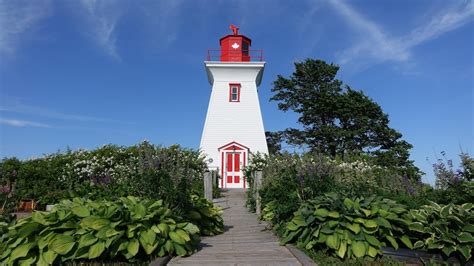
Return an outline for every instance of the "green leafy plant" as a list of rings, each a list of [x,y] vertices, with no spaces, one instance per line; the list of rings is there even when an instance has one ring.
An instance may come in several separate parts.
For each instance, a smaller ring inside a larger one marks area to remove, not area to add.
[[[15,223],[15,216],[11,214],[2,213],[1,215],[0,213],[0,242],[3,237],[5,237],[8,232],[8,228]]]
[[[422,173],[409,158],[410,150],[413,146],[406,141],[402,139],[402,134],[390,127],[388,116],[379,105],[361,91],[355,90],[335,77],[339,70],[339,66],[320,60],[309,58],[300,62],[296,62],[294,72],[287,77],[279,75],[273,84],[271,101],[276,101],[280,110],[285,111],[293,111],[299,116],[297,121],[300,126],[296,128],[291,127],[281,132],[272,133],[278,143],[278,135],[283,136],[286,143],[307,148],[312,151],[317,151],[334,158],[338,156],[345,157],[350,154],[364,154],[374,158],[380,166],[389,166],[407,174],[412,181],[419,181]]]
[[[275,200],[273,201],[268,202],[262,210],[261,216],[261,220],[266,221],[271,221],[274,219],[275,215],[275,211],[277,207],[277,203]]]
[[[204,198],[201,198],[195,195],[191,197],[192,207],[193,208],[186,212],[185,217],[187,219],[198,226],[201,230],[201,234],[209,236],[215,235],[223,233],[224,227],[222,216],[222,208],[213,205],[213,203]]]
[[[22,219],[8,228],[8,233],[3,235],[0,239],[0,264],[41,265],[47,265],[77,260],[112,261],[146,261],[155,256],[164,256],[168,254],[175,254],[179,256],[185,256],[193,253],[199,240],[199,227],[176,216],[164,205],[162,200],[152,201],[129,196],[115,201],[95,201],[78,198],[71,200],[65,200],[56,205],[51,212],[34,212],[31,217]]]
[[[401,217],[407,213],[406,207],[391,200],[373,197],[367,198],[343,198],[333,193],[328,193],[304,204],[295,212],[291,221],[287,223],[286,230],[283,235],[282,244],[293,242],[300,248],[311,250],[325,249],[330,254],[336,255],[341,258],[374,258],[381,254],[381,247],[389,245],[398,249],[401,242],[409,248],[414,248],[408,235],[403,234],[406,230],[408,222]]]
[[[472,251],[474,243],[474,204],[468,203],[461,205],[447,204],[449,205],[439,205],[436,203],[432,202],[428,205],[426,205],[417,210],[412,210],[408,213],[413,221],[408,226],[415,238],[419,240],[414,243],[414,247],[418,249],[425,249],[433,251],[441,251],[447,256],[458,253],[467,261],[472,257]]]
[[[136,145],[128,147],[112,145],[106,145],[90,151],[83,150],[60,152],[33,159],[21,161],[15,158],[5,158],[0,160],[0,193],[6,194],[4,190],[13,191],[15,202],[22,199],[34,199],[39,202],[41,209],[47,204],[53,204],[64,198],[85,197],[92,199],[104,199],[115,200],[121,196],[126,196],[130,195],[145,198],[160,198],[171,208],[182,208],[190,203],[190,194],[202,194],[203,188],[202,176],[206,168],[203,156],[196,150],[183,148],[178,145],[166,147],[151,144],[147,140]],[[0,200],[5,201],[0,194]]]

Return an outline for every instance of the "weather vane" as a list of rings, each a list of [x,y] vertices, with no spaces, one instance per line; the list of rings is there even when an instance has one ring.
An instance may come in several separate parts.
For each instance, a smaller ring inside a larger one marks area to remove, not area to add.
[[[235,26],[236,25],[231,24],[229,28],[233,31],[233,35],[238,35],[238,33],[239,27]]]

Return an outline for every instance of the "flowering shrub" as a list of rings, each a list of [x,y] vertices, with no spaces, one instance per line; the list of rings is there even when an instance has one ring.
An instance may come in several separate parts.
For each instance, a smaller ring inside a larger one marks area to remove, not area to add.
[[[14,179],[15,189],[14,193],[16,198],[31,198],[39,200],[41,205],[57,203],[61,198],[78,196],[92,198],[117,198],[121,196],[133,195],[151,198],[161,198],[172,206],[188,204],[190,192],[200,193],[202,175],[205,168],[204,162],[198,151],[182,148],[176,145],[168,147],[155,146],[146,141],[130,147],[122,147],[111,145],[105,145],[97,149],[89,151],[85,150],[70,151],[48,155],[41,158],[33,159],[20,162],[14,159],[5,159],[0,162],[0,185],[5,185]]]
[[[71,162],[64,165],[58,181],[63,183],[72,188],[76,185],[88,181],[97,184],[110,184],[112,181],[119,184],[124,182],[130,178],[136,170],[135,163],[134,163],[137,159],[131,152],[127,152],[124,148],[119,148],[112,146],[104,146],[98,150],[90,152],[84,150],[80,150],[66,155]]]
[[[289,218],[298,207],[299,202],[313,197],[328,190],[334,183],[332,177],[333,167],[324,156],[298,155],[285,153],[277,156],[254,156],[246,170],[246,176],[251,176],[252,172],[257,168],[263,171],[262,187],[260,191],[263,206],[271,201],[275,201],[275,207],[273,219],[273,223],[279,223]],[[254,207],[253,193],[249,193],[247,203],[250,208]]]
[[[285,153],[273,156],[254,155],[245,171],[246,176],[251,176],[254,171],[260,168],[263,172],[263,179],[261,193],[263,206],[275,200],[275,211],[272,217],[274,223],[282,222],[289,218],[296,209],[299,202],[308,200],[328,192],[335,191],[341,194],[351,196],[370,196],[374,194],[397,195],[412,195],[416,193],[416,185],[405,176],[401,176],[398,172],[391,169],[373,164],[367,157],[353,157],[345,160],[337,159],[332,159],[317,153],[295,154]],[[255,205],[252,193],[248,193],[247,205],[252,209]],[[252,178],[248,180],[252,184]]]
[[[440,189],[447,189],[452,184],[464,181],[470,181],[474,179],[474,159],[470,157],[467,153],[461,153],[460,155],[461,163],[460,168],[456,169],[454,167],[452,159],[447,159],[445,152],[441,152],[442,158],[438,159],[437,162],[433,164],[433,168],[436,179],[436,187]]]
[[[366,162],[361,160],[350,162],[339,162],[335,160],[331,160],[330,162],[335,168],[335,181],[339,183],[342,186],[352,191],[361,189],[362,187],[367,190],[371,190],[377,186],[377,182],[376,175],[377,171],[383,170],[383,168],[379,166],[372,165]]]
[[[433,164],[433,168],[436,179],[436,189],[432,190],[428,196],[430,199],[439,203],[450,204],[448,203],[462,204],[468,202],[474,202],[474,183],[473,179],[474,171],[474,159],[466,153],[461,153],[460,155],[461,163],[459,168],[455,168],[452,160],[447,158],[445,152],[441,152],[442,158],[438,159],[436,163]]]

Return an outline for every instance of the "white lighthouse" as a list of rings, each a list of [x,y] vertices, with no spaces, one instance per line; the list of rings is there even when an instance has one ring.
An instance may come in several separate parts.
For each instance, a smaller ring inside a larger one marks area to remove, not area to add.
[[[231,25],[233,33],[220,39],[220,50],[209,50],[207,61],[204,62],[209,82],[212,86],[212,90],[200,146],[201,151],[205,154],[210,169],[218,169],[222,178],[219,183],[220,188],[246,188],[248,185],[241,169],[248,165],[249,157],[258,152],[267,154],[268,151],[258,97],[257,88],[261,82],[264,70],[263,52],[259,50],[250,50],[251,40],[247,37],[238,33],[238,28]]]

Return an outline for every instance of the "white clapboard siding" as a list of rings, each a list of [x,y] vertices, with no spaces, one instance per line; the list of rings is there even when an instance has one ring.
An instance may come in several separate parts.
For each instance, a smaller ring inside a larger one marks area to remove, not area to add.
[[[218,150],[218,148],[231,142],[236,142],[249,148],[251,153],[268,153],[268,151],[257,91],[257,86],[260,85],[264,69],[265,62],[224,62],[206,61],[205,65],[209,81],[212,86],[212,90],[200,146],[201,151],[208,159],[212,157],[212,163],[207,164],[211,168],[221,168],[221,155]],[[229,83],[241,83],[240,96],[240,102],[229,102]]]

